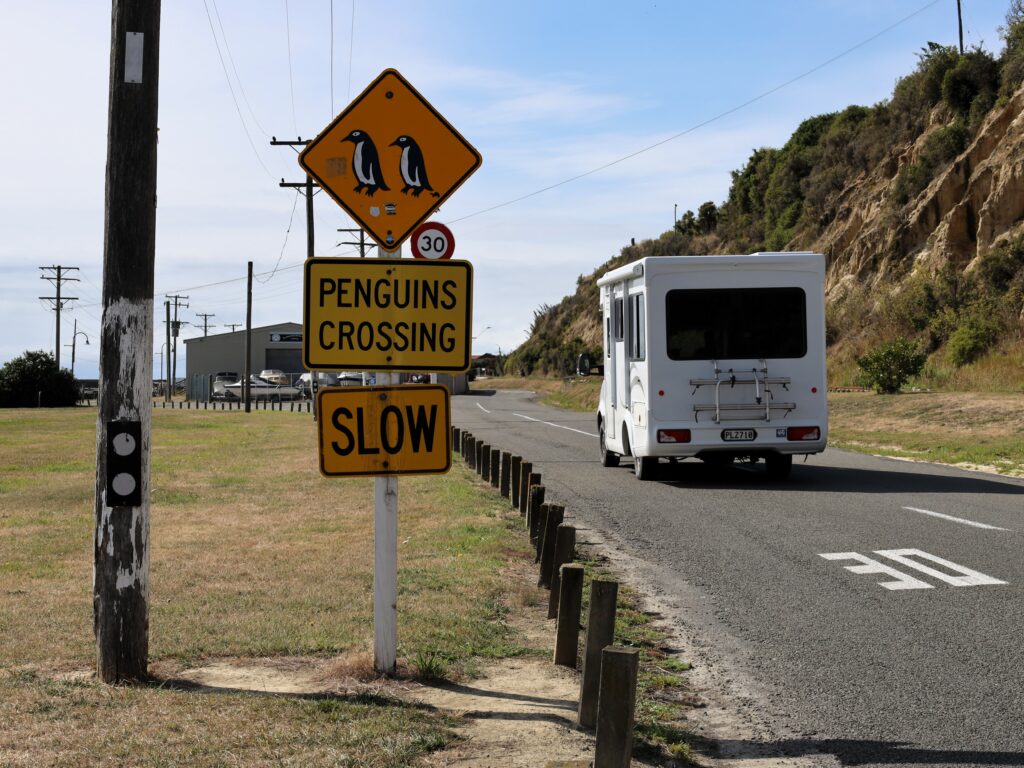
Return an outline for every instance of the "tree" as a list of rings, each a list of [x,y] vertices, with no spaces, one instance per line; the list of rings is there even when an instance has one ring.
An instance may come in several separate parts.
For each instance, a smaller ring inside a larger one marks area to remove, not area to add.
[[[708,201],[700,205],[697,214],[697,224],[703,234],[708,234],[716,229],[718,222],[718,209],[714,202]]]
[[[23,355],[8,362],[0,369],[0,407],[33,407],[41,404],[47,407],[61,407],[74,406],[78,398],[78,391],[70,370],[58,368],[55,358],[51,354],[41,351],[27,351]]]
[[[687,210],[675,224],[676,231],[684,235],[694,235],[698,233],[698,226],[696,217],[692,210]]]
[[[920,373],[924,366],[927,356],[914,344],[903,336],[891,341],[856,359],[857,365],[861,368],[863,379],[879,393],[891,394],[898,393],[908,379]]]

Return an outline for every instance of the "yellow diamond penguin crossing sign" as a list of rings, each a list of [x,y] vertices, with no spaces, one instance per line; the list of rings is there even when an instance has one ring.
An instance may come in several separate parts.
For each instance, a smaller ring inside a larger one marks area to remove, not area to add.
[[[412,259],[368,259],[319,257],[305,261],[303,363],[308,370],[465,371],[471,366],[472,266],[463,260],[431,261]]]
[[[372,83],[310,143],[299,156],[299,163],[384,250],[393,251],[455,191],[481,164],[482,158],[475,148],[394,69],[387,69]]]
[[[318,393],[320,460],[321,472],[327,477],[446,473],[451,467],[449,392],[446,387],[439,385],[404,385],[398,386],[325,388]]]

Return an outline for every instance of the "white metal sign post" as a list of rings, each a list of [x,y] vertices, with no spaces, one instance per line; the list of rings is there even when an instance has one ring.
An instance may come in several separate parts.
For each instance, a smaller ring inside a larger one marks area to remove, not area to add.
[[[401,259],[402,243],[481,165],[482,157],[396,70],[386,69],[305,148],[298,158],[300,166],[378,243],[378,258]],[[391,474],[375,477],[374,550],[374,665],[377,672],[390,675],[395,672],[397,652],[397,553],[398,477]],[[426,258],[449,258],[455,241],[444,225],[424,246]],[[376,372],[376,385],[397,385],[400,367],[388,356],[384,362],[392,368]],[[312,291],[307,284],[304,332],[307,341],[315,331],[310,325]],[[325,368],[321,357],[312,360],[306,344],[306,365],[311,371]],[[332,299],[339,308],[348,307],[349,298],[343,298],[340,282]],[[325,345],[324,330],[335,326],[322,319],[317,331],[320,347]],[[352,369],[356,359],[350,357],[326,368]],[[471,284],[464,304],[467,317],[465,331],[468,340]],[[404,326],[410,322],[386,318],[380,326],[392,328],[392,321]],[[467,370],[470,360],[467,340],[465,366],[439,370]],[[324,308],[325,288],[320,284],[318,307]],[[346,326],[346,341],[352,337],[351,320]],[[341,336],[330,343],[332,347],[341,345]]]
[[[394,475],[375,477],[374,546],[374,667],[377,672],[392,675],[396,671],[397,651],[397,581],[398,559],[398,477]],[[375,382],[379,385],[390,385],[398,383],[399,374],[377,371]],[[401,246],[395,251],[389,253],[378,247],[378,258],[402,258],[402,251]]]

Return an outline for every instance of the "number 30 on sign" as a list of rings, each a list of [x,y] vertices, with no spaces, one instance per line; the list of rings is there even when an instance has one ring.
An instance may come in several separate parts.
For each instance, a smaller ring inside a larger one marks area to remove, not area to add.
[[[435,260],[450,259],[454,252],[455,241],[452,232],[446,225],[436,222],[426,222],[418,227],[414,232],[411,238],[413,254],[415,258]]]

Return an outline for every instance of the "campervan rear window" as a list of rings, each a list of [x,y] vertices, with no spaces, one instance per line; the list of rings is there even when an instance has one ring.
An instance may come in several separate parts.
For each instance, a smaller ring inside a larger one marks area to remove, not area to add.
[[[799,358],[807,352],[806,295],[802,289],[794,287],[780,288],[706,289],[680,289],[668,291],[666,299],[666,325],[667,355],[674,360],[693,360]]]

